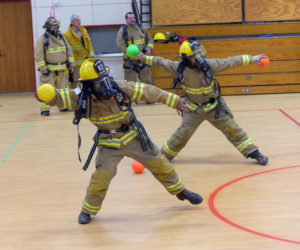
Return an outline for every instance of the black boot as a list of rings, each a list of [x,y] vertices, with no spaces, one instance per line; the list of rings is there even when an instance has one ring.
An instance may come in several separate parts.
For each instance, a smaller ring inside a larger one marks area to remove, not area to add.
[[[268,162],[268,157],[267,157],[262,154],[257,150],[253,152],[249,155],[250,158],[255,159],[256,159],[257,162],[261,165],[266,165]]]
[[[186,189],[185,188],[182,192],[176,195],[179,200],[183,200],[187,199],[190,203],[195,204],[200,204],[203,200],[203,198],[198,194],[193,192]]]
[[[50,111],[46,110],[47,111],[41,111],[41,115],[44,116],[49,116],[50,115]]]
[[[90,214],[84,213],[86,212],[81,211],[81,213],[79,215],[78,220],[79,224],[88,224],[90,221]]]

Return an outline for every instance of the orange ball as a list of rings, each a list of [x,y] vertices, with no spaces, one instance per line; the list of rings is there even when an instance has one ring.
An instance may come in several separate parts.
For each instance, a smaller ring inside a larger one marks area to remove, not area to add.
[[[144,172],[145,167],[140,163],[136,161],[135,160],[132,164],[132,168],[135,173],[139,174]]]
[[[266,58],[262,58],[260,61],[261,65],[259,65],[259,67],[264,68],[268,67],[269,63],[269,59],[267,56]]]

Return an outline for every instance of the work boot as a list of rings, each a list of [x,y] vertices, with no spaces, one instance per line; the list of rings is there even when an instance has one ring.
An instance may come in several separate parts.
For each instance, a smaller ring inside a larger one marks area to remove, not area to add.
[[[90,221],[90,214],[84,213],[86,212],[81,211],[81,213],[79,215],[78,220],[79,224],[88,224]]]
[[[200,204],[203,200],[203,199],[199,194],[195,193],[193,193],[193,192],[186,189],[185,188],[182,192],[176,195],[179,200],[183,200],[187,199],[190,203],[195,204]]]
[[[50,116],[50,111],[46,110],[47,111],[41,111],[41,115],[44,116]]]
[[[267,157],[259,152],[257,149],[256,151],[252,152],[249,156],[250,158],[255,159],[256,159],[257,162],[261,165],[266,165],[268,162],[268,157]]]
[[[70,110],[66,109],[62,109],[62,110],[59,111],[61,112],[68,112]]]

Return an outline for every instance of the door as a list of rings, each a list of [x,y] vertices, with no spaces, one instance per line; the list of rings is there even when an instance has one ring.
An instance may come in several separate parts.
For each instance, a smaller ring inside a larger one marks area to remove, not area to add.
[[[31,92],[35,91],[35,73],[34,68],[33,45],[33,38],[31,14],[31,7],[30,0],[0,0],[0,23],[1,27],[0,40],[0,93],[12,93]]]

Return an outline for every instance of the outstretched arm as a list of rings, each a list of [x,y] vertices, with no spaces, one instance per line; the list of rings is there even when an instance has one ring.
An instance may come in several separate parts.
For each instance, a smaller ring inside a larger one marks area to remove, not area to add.
[[[174,61],[170,60],[157,56],[149,56],[141,54],[139,54],[135,56],[137,59],[150,66],[156,67],[174,76],[175,78],[177,75],[177,70],[179,63],[178,61]]]
[[[260,59],[266,57],[266,55],[262,54],[254,56],[248,55],[242,55],[231,57],[229,57],[225,59],[206,59],[209,65],[210,65],[213,72],[214,73],[222,72],[223,71],[227,69],[239,66],[246,65],[253,63],[255,63],[258,65],[260,65]]]
[[[80,93],[80,89],[78,88],[74,89],[63,88],[65,89],[56,89],[50,84],[42,84],[37,90],[37,99],[41,102],[43,102],[51,106],[56,106],[62,109],[67,109],[75,111],[78,107],[78,96]]]

